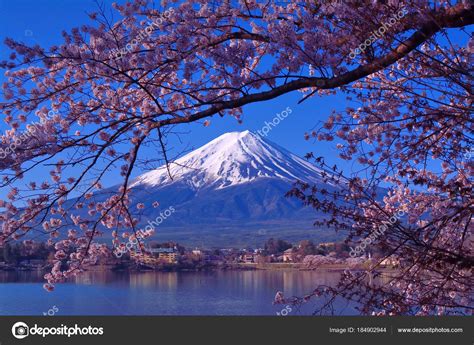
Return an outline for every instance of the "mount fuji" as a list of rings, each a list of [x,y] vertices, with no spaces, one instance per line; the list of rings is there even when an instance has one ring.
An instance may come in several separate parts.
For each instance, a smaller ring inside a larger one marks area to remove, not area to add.
[[[197,191],[209,188],[217,190],[239,185],[256,182],[266,178],[279,181],[294,182],[298,180],[317,183],[321,181],[321,170],[283,148],[247,130],[243,132],[232,132],[224,134],[172,163],[169,173],[165,166],[144,174],[135,179],[131,186],[163,187],[178,183],[184,183],[191,189]]]
[[[313,224],[316,214],[311,208],[303,206],[299,200],[284,197],[295,181],[299,180],[319,185],[324,184],[330,189],[335,187],[324,183],[322,176],[325,172],[285,149],[249,131],[226,133],[169,164],[139,176],[131,183],[133,199],[151,206],[145,208],[140,220],[140,226],[144,226],[157,217],[162,210],[172,207],[176,211],[161,223],[156,230],[156,237],[195,243],[243,244],[256,242],[256,236],[285,238],[291,240],[305,239],[334,240],[334,233],[327,231],[315,231]],[[159,201],[160,207],[155,209],[150,205],[155,201]]]

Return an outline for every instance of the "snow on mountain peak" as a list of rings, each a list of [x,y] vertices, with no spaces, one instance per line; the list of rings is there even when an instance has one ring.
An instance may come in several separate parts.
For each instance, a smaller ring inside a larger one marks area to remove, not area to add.
[[[143,185],[150,186],[163,186],[178,182],[185,183],[195,189],[200,189],[206,187],[212,187],[218,189],[249,182],[263,178],[281,179],[293,182],[298,179],[309,182],[321,182],[320,175],[322,171],[306,161],[258,135],[247,130],[242,132],[229,132],[220,136],[201,147],[170,163],[171,180],[165,165],[159,168],[146,173],[136,178],[130,187]]]

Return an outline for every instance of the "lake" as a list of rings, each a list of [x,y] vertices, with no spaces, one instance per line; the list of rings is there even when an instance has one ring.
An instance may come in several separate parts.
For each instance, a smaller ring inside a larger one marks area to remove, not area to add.
[[[0,315],[42,315],[46,313],[65,316],[70,315],[275,315],[283,309],[286,305],[271,305],[277,291],[283,291],[286,296],[301,296],[310,292],[318,285],[334,285],[338,282],[339,273],[326,271],[287,271],[279,270],[269,271],[265,270],[243,271],[234,271],[183,272],[87,272],[71,281],[57,285],[53,292],[46,292],[42,287],[43,283],[42,274],[35,272],[0,272]],[[281,314],[296,315],[311,315],[318,301],[314,300],[298,308],[287,309]],[[343,301],[336,303],[336,315],[352,315],[357,313],[353,306]]]

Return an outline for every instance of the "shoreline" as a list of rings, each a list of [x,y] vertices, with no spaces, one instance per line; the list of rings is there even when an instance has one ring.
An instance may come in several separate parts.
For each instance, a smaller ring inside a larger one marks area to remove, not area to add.
[[[355,271],[368,270],[368,266],[363,264],[351,267],[343,264],[324,264],[317,267],[309,267],[301,263],[267,263],[263,264],[251,263],[231,263],[229,264],[223,264],[207,265],[200,267],[184,267],[177,264],[171,264],[158,267],[142,265],[141,266],[111,265],[97,265],[86,268],[84,272],[103,272],[108,271],[127,272],[189,272],[212,271],[222,270],[225,271],[236,270],[234,271],[249,270],[285,271],[316,271],[321,270],[333,272],[341,272],[345,270]],[[10,267],[8,268],[0,268],[0,272],[48,272],[51,267]],[[396,268],[388,266],[381,266],[376,269],[378,271],[391,271],[396,270]]]

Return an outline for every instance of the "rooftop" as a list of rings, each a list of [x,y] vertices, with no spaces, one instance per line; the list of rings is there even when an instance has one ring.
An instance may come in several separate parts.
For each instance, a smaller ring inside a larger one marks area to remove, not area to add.
[[[176,251],[172,248],[151,248],[148,250],[152,253],[173,253]]]

